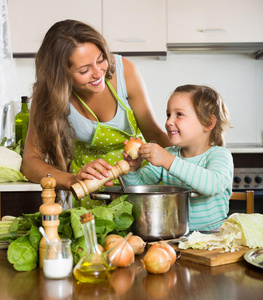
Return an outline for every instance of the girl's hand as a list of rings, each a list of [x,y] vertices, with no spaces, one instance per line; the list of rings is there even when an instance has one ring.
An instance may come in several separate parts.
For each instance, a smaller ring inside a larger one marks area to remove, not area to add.
[[[134,172],[138,170],[141,166],[143,159],[140,157],[139,157],[136,159],[132,159],[127,153],[123,152],[123,158],[129,163],[130,167],[130,171]]]
[[[141,157],[149,162],[153,165],[158,167],[162,167],[166,169],[168,171],[174,159],[174,155],[171,154],[163,148],[157,144],[153,143],[148,143],[144,144],[140,147],[139,152],[140,157]]]
[[[112,169],[112,166],[104,160],[100,158],[85,165],[79,170],[76,176],[76,181],[78,182],[84,180],[82,179],[87,179],[92,180],[96,178],[100,180],[104,177],[108,177],[109,175],[108,171]],[[105,182],[105,186],[112,186],[114,182],[110,181],[106,183]]]

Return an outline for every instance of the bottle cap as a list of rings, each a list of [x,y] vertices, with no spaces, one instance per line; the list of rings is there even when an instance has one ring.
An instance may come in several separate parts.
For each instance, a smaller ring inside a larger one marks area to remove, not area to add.
[[[21,99],[22,103],[28,103],[29,101],[28,97],[27,96],[23,96],[21,97],[22,101]]]
[[[95,218],[94,217],[91,212],[89,212],[80,216],[81,220],[82,225],[84,223],[86,223],[91,221]]]

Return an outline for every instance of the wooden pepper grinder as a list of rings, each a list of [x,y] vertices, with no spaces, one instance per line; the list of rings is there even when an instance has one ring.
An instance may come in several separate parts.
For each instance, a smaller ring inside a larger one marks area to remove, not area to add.
[[[124,160],[120,160],[115,164],[109,172],[109,177],[104,177],[100,180],[95,178],[96,179],[91,180],[85,179],[82,181],[78,183],[71,185],[71,191],[74,197],[79,200],[81,199],[90,193],[95,191],[99,189],[101,187],[107,182],[111,180],[117,179],[119,176],[124,175],[128,173],[130,169],[128,162]]]
[[[58,232],[58,227],[60,222],[59,219],[59,215],[62,211],[62,207],[59,203],[55,203],[56,193],[55,194],[56,180],[49,175],[48,173],[47,177],[42,178],[40,183],[42,188],[42,192],[41,196],[43,204],[40,206],[39,210],[42,215],[42,224],[45,230],[47,236],[49,240],[60,239]],[[46,240],[43,236],[39,245],[39,267],[43,269],[43,261],[46,248]]]

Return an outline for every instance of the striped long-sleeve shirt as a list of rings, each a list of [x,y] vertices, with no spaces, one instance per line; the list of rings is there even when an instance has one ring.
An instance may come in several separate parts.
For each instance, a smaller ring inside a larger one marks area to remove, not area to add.
[[[233,169],[233,159],[230,151],[223,147],[213,146],[203,154],[189,158],[184,158],[180,156],[180,148],[176,147],[169,147],[165,149],[175,156],[173,163],[168,171],[161,167],[157,167],[149,164],[139,169],[135,172],[130,172],[122,178],[128,185],[154,185],[162,182],[163,185],[170,185],[188,188],[199,193],[202,197],[190,198],[189,205],[190,230],[194,230],[200,227],[226,217],[229,210],[229,201],[232,191]],[[210,230],[217,228],[219,224],[209,227]]]

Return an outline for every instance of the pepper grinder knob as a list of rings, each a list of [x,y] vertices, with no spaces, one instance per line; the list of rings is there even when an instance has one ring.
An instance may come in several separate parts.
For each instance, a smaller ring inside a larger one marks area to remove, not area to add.
[[[79,182],[72,185],[71,186],[71,191],[74,197],[79,200],[86,196],[87,195],[97,190],[101,187],[107,182],[111,180],[117,179],[119,176],[124,175],[128,173],[130,169],[130,167],[128,162],[124,160],[120,160],[115,164],[109,172],[108,171],[109,175],[107,178],[105,177],[100,180],[95,178],[96,179],[91,180],[85,179]]]
[[[55,190],[56,184],[56,180],[52,177],[50,177],[50,174],[47,174],[47,177],[42,178],[40,182],[42,188],[42,192],[41,196],[43,204],[48,203],[54,203],[55,201],[56,195]]]

